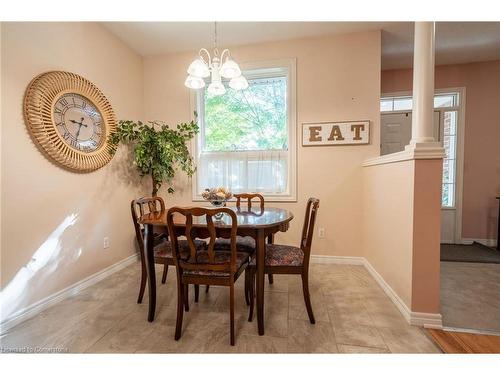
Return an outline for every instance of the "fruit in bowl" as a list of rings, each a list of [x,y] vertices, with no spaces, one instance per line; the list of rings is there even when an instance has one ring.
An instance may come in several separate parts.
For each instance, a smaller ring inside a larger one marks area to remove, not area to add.
[[[219,205],[220,205],[228,200],[232,198],[232,193],[227,189],[223,187],[216,187],[218,188],[205,189],[205,190],[202,194],[203,199],[204,199],[213,203],[216,202],[220,202]]]

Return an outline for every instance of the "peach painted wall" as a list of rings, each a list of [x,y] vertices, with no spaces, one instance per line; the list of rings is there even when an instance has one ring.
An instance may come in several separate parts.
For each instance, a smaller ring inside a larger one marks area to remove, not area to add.
[[[405,161],[394,163],[384,164],[365,167],[363,173],[363,228],[362,232],[364,255],[367,260],[390,286],[409,308],[411,306],[412,290],[412,266],[413,250],[412,246],[413,230],[413,213],[414,161]]]
[[[430,159],[428,160],[414,160],[414,167],[413,217],[412,266],[412,293],[411,310],[417,312],[440,313],[440,300],[439,296],[440,286],[440,227],[442,159]]]
[[[105,167],[95,172],[84,174],[71,173],[55,165],[39,152],[28,132],[23,119],[23,98],[26,87],[37,74],[52,70],[65,70],[80,74],[96,84],[108,98],[119,118],[141,118],[143,109],[142,94],[143,67],[141,58],[105,29],[95,23],[3,23],[1,37],[1,92],[2,149],[1,164],[1,203],[2,207],[1,250],[2,321],[9,315],[123,259],[134,253],[133,230],[130,217],[129,204],[131,197],[137,196],[143,188],[129,172],[128,154],[122,151]],[[110,249],[103,249],[103,239],[107,235],[110,240]]]
[[[435,74],[435,88],[466,87],[465,130],[464,157],[463,190],[462,237],[467,238],[492,239],[496,238],[498,203],[495,198],[500,192],[500,61],[492,61],[466,64],[443,66],[437,66]],[[382,71],[381,93],[412,90],[412,69]]]
[[[300,144],[300,129],[303,122],[371,119],[372,140],[370,145],[363,146],[310,147],[304,148],[299,145],[297,149],[298,201],[291,203],[269,203],[275,206],[286,208],[294,213],[295,217],[288,232],[278,235],[277,241],[298,245],[306,201],[311,195],[319,198],[321,202],[317,226],[326,228],[325,239],[314,237],[313,254],[363,256],[360,231],[362,216],[362,161],[379,153],[379,117],[380,73],[380,35],[379,31],[330,37],[311,38],[230,48],[232,55],[239,63],[275,59],[296,58],[297,70],[297,140]],[[191,119],[190,90],[182,86],[186,76],[186,68],[195,56],[195,52],[145,58],[144,64],[144,106],[146,119],[164,120],[171,124]],[[167,198],[167,204],[188,204],[192,203],[190,181],[182,177],[176,181],[176,193],[168,197],[164,187],[160,193]]]

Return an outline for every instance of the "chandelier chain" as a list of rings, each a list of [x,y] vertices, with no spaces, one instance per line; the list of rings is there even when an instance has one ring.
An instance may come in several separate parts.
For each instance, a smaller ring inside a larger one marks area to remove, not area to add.
[[[214,49],[218,48],[217,47],[217,23],[215,20],[214,25]]]

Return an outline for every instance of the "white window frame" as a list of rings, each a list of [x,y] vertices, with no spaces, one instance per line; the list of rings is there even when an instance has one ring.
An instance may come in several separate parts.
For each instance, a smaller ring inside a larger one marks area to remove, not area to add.
[[[461,243],[462,239],[462,216],[463,194],[463,182],[464,152],[465,128],[466,87],[451,87],[449,88],[435,89],[435,95],[457,92],[459,95],[459,107],[434,108],[434,110],[457,110],[458,114],[458,120],[456,133],[457,135],[456,145],[455,196],[454,207],[441,206],[441,210],[456,210],[455,217],[455,243]],[[380,100],[390,97],[412,97],[412,91],[400,91],[396,92],[381,93]],[[444,122],[444,117],[440,115],[439,134],[440,138],[442,135],[442,130]],[[389,113],[407,112],[413,110],[406,110],[402,111],[381,111],[380,114]]]
[[[287,79],[287,116],[288,138],[288,150],[283,152],[288,154],[287,189],[284,193],[278,194],[264,194],[265,201],[276,202],[297,202],[297,156],[296,127],[296,58],[290,58],[284,59],[242,63],[240,65],[244,75],[247,79],[271,77],[275,76],[277,71],[284,71]],[[192,90],[190,103],[191,105],[191,115],[196,111],[198,115],[198,123],[203,125],[204,117],[204,90]],[[204,127],[200,125],[200,132],[191,140],[191,149],[195,164],[198,165],[199,153],[201,149],[201,140],[204,136]],[[197,190],[197,172],[192,176],[192,202],[205,201]],[[252,152],[248,150],[247,154],[256,153],[260,153],[261,151]],[[258,72],[262,70],[265,72]]]

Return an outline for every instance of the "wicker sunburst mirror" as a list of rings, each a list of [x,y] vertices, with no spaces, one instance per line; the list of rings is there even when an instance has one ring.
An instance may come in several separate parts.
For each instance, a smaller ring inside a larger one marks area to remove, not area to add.
[[[108,141],[110,135],[116,131],[116,117],[109,102],[100,90],[90,81],[76,74],[62,71],[51,71],[35,77],[26,90],[24,101],[24,114],[26,123],[33,138],[48,157],[63,167],[75,172],[90,172],[100,168],[107,164],[113,157],[112,148]]]

